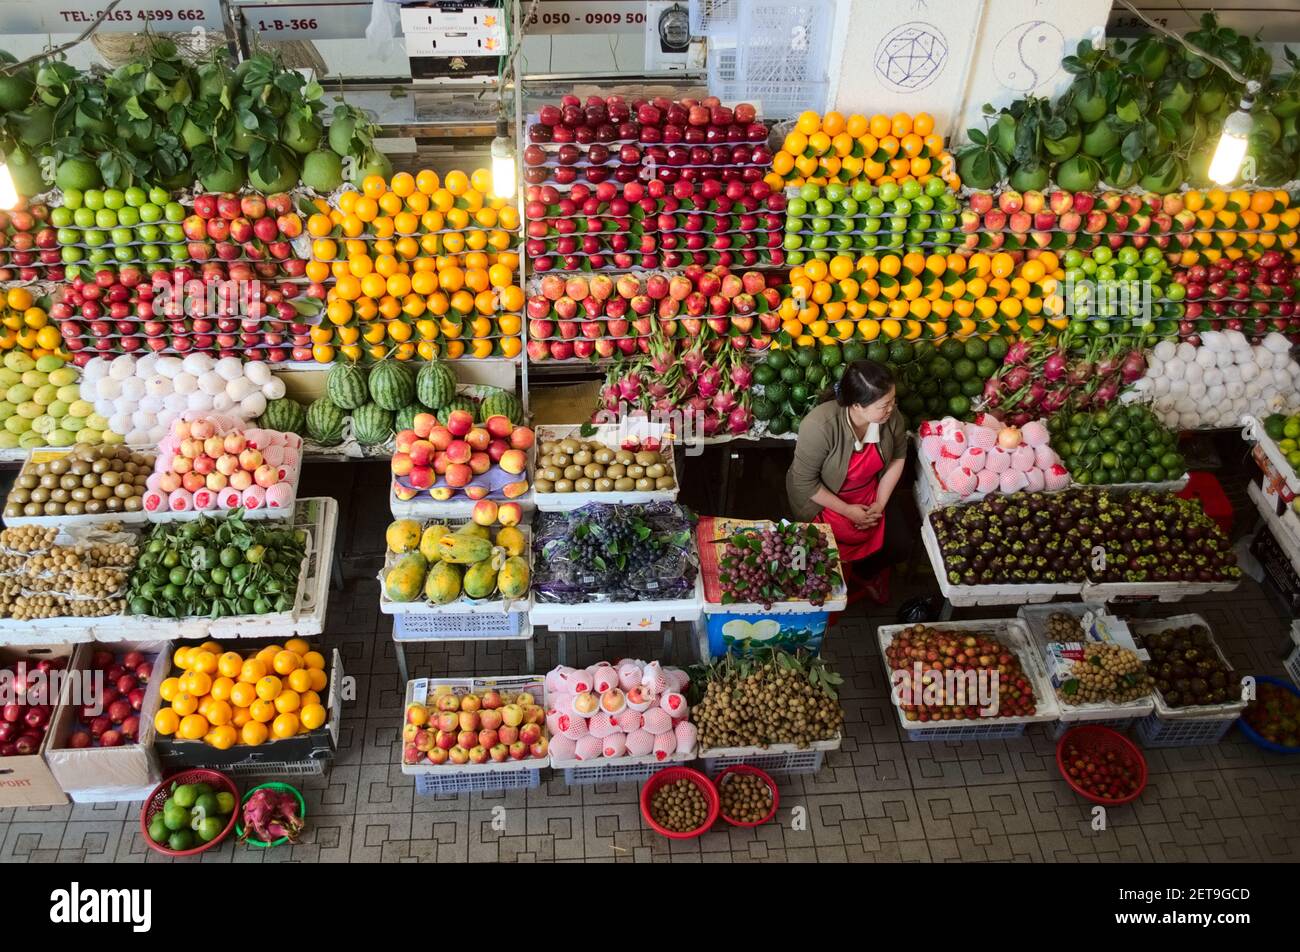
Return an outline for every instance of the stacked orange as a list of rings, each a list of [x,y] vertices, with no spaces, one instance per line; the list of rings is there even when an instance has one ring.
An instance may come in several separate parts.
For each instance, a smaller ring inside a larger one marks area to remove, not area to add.
[[[164,679],[158,690],[165,704],[155,716],[154,726],[158,734],[188,740],[200,740],[222,751],[238,744],[257,746],[270,740],[286,739],[322,727],[328,718],[322,697],[328,686],[324,656],[302,639],[290,639],[282,646],[274,643],[247,657],[235,651],[223,651],[221,644],[211,640],[198,646],[177,648],[172,661],[181,674]]]
[[[524,296],[517,280],[519,261],[517,250],[518,209],[507,200],[489,197],[490,172],[481,168],[471,173],[449,171],[444,182],[431,170],[365,178],[360,191],[343,192],[335,209],[320,201],[307,222],[313,253],[306,272],[313,282],[335,282],[326,294],[325,320],[311,331],[315,360],[327,364],[338,354],[350,360],[393,357],[399,360],[499,356],[514,358],[520,354]]]
[[[833,110],[822,115],[807,110],[799,116],[794,127],[773,157],[772,171],[764,178],[775,191],[789,185],[841,183],[848,185],[863,179],[873,185],[914,180],[924,183],[937,176],[956,192],[961,186],[954,157],[946,150],[943,136],[936,133],[934,119],[928,113],[863,116],[859,114],[843,115]]]
[[[26,288],[12,288],[0,298],[0,351],[8,351],[16,348],[34,358],[51,355],[66,359],[70,356],[61,348],[61,338],[58,327],[51,321],[45,309],[36,305],[34,295]]]
[[[1254,191],[1213,188],[1208,190],[1190,190],[1177,196],[1166,196],[1166,208],[1171,211],[1169,203],[1182,204],[1173,217],[1185,230],[1194,232],[1192,243],[1177,254],[1176,265],[1189,266],[1202,262],[1212,263],[1225,258],[1229,260],[1250,259],[1267,250],[1287,251],[1292,261],[1300,261],[1300,247],[1297,243],[1297,229],[1300,225],[1300,206],[1293,206],[1288,191],[1262,189]]]
[[[833,257],[829,262],[812,260],[791,269],[789,282],[778,310],[784,332],[795,346],[840,342],[953,337],[961,339],[1006,330],[1036,334],[1048,327],[1062,331],[1068,324],[1059,285],[1065,274],[1055,253],[1042,250],[1020,261],[1010,253],[959,255],[894,254]]]

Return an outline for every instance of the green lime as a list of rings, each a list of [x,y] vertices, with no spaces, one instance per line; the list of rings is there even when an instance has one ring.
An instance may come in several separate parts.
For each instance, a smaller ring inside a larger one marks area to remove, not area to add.
[[[965,341],[964,349],[965,353],[965,357],[973,361],[978,361],[988,356],[989,349],[987,344],[983,339],[972,337]]]
[[[953,376],[959,381],[965,381],[970,379],[976,375],[976,367],[974,362],[964,357],[962,357],[953,362],[952,367]]]
[[[149,825],[148,832],[151,839],[155,842],[160,844],[166,842],[172,831],[167,826],[161,813],[154,816]]]
[[[205,843],[209,842],[216,838],[222,831],[227,822],[215,816],[207,816],[199,824],[197,832],[200,840]]]
[[[883,364],[887,362],[889,358],[889,348],[888,344],[878,339],[869,344],[867,350],[867,359],[877,363]]]
[[[765,364],[778,372],[788,365],[789,361],[788,352],[781,350],[775,350],[768,353]]]
[[[962,395],[957,395],[952,397],[948,401],[948,410],[951,415],[960,419],[966,416],[970,410],[970,399]]]
[[[994,336],[989,339],[987,343],[988,349],[988,356],[992,359],[1000,363],[1005,357],[1009,346],[1005,338],[998,336]]]
[[[1285,426],[1288,418],[1281,414],[1270,414],[1264,421],[1264,426],[1266,434],[1272,439],[1277,440],[1282,438],[1285,434]]]
[[[940,356],[933,359],[929,365],[929,372],[935,377],[941,379],[947,378],[953,375],[953,365],[946,357]]]
[[[180,829],[172,833],[167,842],[167,845],[170,850],[178,852],[187,851],[194,848],[195,842],[195,837],[193,832],[188,829]]]
[[[1283,436],[1292,439],[1300,439],[1300,415],[1287,420],[1283,427]]]
[[[194,808],[196,812],[200,811],[206,816],[215,816],[220,812],[216,795],[212,793],[204,793],[199,795],[196,800]]]
[[[942,357],[946,358],[950,361],[954,361],[965,356],[965,347],[962,342],[954,338],[947,338],[939,345],[939,352]]]
[[[816,356],[813,348],[802,348],[794,352],[794,361],[801,367],[805,368],[811,365],[815,360]]]
[[[1164,469],[1156,463],[1147,467],[1145,471],[1146,481],[1154,483],[1165,482],[1168,478]]]
[[[765,386],[773,382],[777,377],[777,371],[773,369],[769,363],[762,363],[755,367],[753,375],[753,379],[756,384]]]
[[[190,819],[190,814],[188,809],[173,803],[164,808],[162,815],[164,823],[168,830],[175,831],[188,828]]]
[[[173,793],[172,802],[176,805],[187,809],[192,808],[195,804],[199,795],[199,792],[195,785],[186,784],[177,787]]]

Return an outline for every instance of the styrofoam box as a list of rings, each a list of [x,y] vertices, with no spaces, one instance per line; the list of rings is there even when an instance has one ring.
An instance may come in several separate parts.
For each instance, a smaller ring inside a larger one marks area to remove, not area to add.
[[[1157,688],[1154,692],[1155,706],[1154,716],[1162,721],[1185,721],[1194,720],[1217,721],[1234,721],[1246,707],[1246,701],[1240,700],[1214,705],[1200,705],[1170,708]],[[1232,671],[1231,666],[1214,636],[1213,630],[1203,618],[1196,614],[1184,614],[1162,619],[1136,619],[1130,622],[1130,628],[1135,635],[1143,636],[1156,634],[1166,629],[1196,625],[1204,626],[1210,633],[1211,643],[1217,656]]]
[[[512,694],[524,691],[533,694],[537,704],[546,708],[544,680],[541,675],[455,678],[435,679],[429,678],[413,679],[407,683],[403,703],[403,724],[405,720],[405,709],[418,698],[426,698],[432,689],[443,685],[464,689],[466,693],[478,693],[493,689]],[[545,757],[499,762],[436,765],[426,762],[414,765],[400,764],[402,773],[411,776],[426,775],[441,778],[499,773],[516,773],[548,767],[551,759],[549,753]],[[469,788],[465,789],[430,790],[427,792],[467,792]],[[542,725],[543,736],[549,740],[549,731]],[[476,789],[504,789],[504,787],[482,787]]]
[[[1017,656],[1026,675],[1035,689],[1036,713],[1028,716],[983,718],[978,720],[909,721],[895,701],[894,706],[900,725],[905,731],[932,739],[961,739],[967,729],[974,738],[985,727],[1004,728],[1009,726],[1051,722],[1059,720],[1060,708],[1039,652],[1032,643],[1026,627],[1020,619],[977,619],[969,621],[929,623],[926,627],[943,631],[967,632],[982,631],[990,632]],[[892,675],[885,653],[896,636],[914,626],[908,625],[879,626],[877,634],[887,682]]]
[[[1243,429],[1242,436],[1244,440],[1258,444],[1278,473],[1284,477],[1291,492],[1300,496],[1300,476],[1288,462],[1276,443],[1267,433],[1262,422],[1249,414],[1242,418]]]
[[[553,631],[587,631],[660,630],[663,624],[673,622],[699,622],[703,612],[703,587],[702,578],[698,572],[692,598],[676,600],[650,600],[631,602],[592,602],[568,604],[535,601],[530,613],[533,625],[542,625]]]
[[[784,601],[774,602],[769,608],[757,603],[740,603],[704,602],[704,612],[711,614],[723,613],[740,615],[757,614],[777,615],[822,613],[843,611],[847,606],[847,586],[843,572],[843,564],[839,561],[838,544],[830,528],[821,523],[815,523],[821,530],[836,560],[836,581],[832,587],[832,596],[819,606],[805,600]],[[760,528],[763,523],[756,523]]]
[[[960,607],[995,605],[1018,605],[1048,602],[1057,597],[1076,595],[1081,592],[1083,583],[1079,582],[1064,583],[967,585],[953,584],[948,580],[945,563],[933,528],[928,518],[923,518],[921,529],[922,539],[941,592],[952,605]]]
[[[1154,710],[1154,699],[1149,696],[1121,704],[1103,702],[1072,705],[1057,697],[1062,724],[1078,722],[1102,723],[1107,727],[1119,722],[1127,727],[1132,718],[1144,717]],[[1057,603],[1023,606],[1016,613],[1024,623],[1046,667],[1046,646],[1048,642],[1046,626],[1049,617],[1055,613],[1068,614],[1080,620],[1088,613],[1105,615],[1104,604],[1081,602],[1077,603]],[[1049,683],[1051,683],[1051,671],[1046,671]]]
[[[34,526],[64,529],[117,522],[125,526],[141,526],[147,524],[148,518],[144,509],[131,512],[125,512],[73,515],[47,516],[24,516],[4,517],[3,522],[7,527]],[[32,449],[25,459],[18,475],[28,475],[28,469],[33,463],[45,462],[68,455],[71,450],[43,447]]]
[[[600,442],[614,450],[620,450],[623,438],[634,436],[640,439],[653,436],[661,442],[661,455],[675,481],[675,488],[668,490],[618,492],[563,493],[544,493],[533,490],[534,501],[538,511],[569,511],[591,503],[625,505],[676,501],[680,490],[681,474],[677,467],[671,434],[666,424],[639,418],[632,418],[621,424],[604,424],[597,426],[590,436],[581,435],[581,425],[546,425],[537,427],[534,444],[540,449],[542,443],[570,438]]]

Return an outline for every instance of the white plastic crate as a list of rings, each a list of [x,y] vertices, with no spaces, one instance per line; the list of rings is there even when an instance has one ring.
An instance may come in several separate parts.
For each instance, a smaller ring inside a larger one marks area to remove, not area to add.
[[[516,612],[457,614],[403,614],[394,616],[393,638],[400,642],[412,642],[442,640],[489,639],[526,639],[531,637],[532,628],[526,613]]]
[[[1285,480],[1291,492],[1300,495],[1300,477],[1291,466],[1275,441],[1266,432],[1262,422],[1247,414],[1242,420],[1243,429],[1242,436],[1245,441],[1254,443],[1260,448],[1270,464]]]
[[[1032,643],[1025,624],[1019,619],[980,619],[957,622],[938,622],[925,625],[930,628],[946,631],[991,631],[1020,660],[1023,671],[1034,688],[1036,714],[1016,717],[995,717],[974,721],[955,720],[922,722],[907,720],[901,708],[894,703],[896,714],[908,740],[928,742],[1013,739],[1022,735],[1027,724],[1054,722],[1060,718],[1060,708],[1039,651]],[[908,625],[890,625],[878,627],[877,636],[887,680],[892,684],[892,674],[885,652],[896,636],[914,626]]]
[[[415,792],[419,795],[440,795],[536,788],[540,785],[540,769],[518,769],[510,771],[492,771],[476,774],[467,773],[448,775],[420,774],[415,777]]]
[[[406,623],[405,631],[431,633],[448,630],[445,626],[439,628],[436,622],[426,626],[419,619],[449,617],[455,620],[457,628],[463,627],[462,622],[468,623],[477,630],[509,636],[518,637],[521,615],[526,615],[532,604],[532,594],[507,602],[497,593],[484,599],[472,599],[463,594],[450,603],[439,605],[431,603],[423,595],[407,603],[390,600],[384,591],[385,577],[401,556],[386,552],[384,565],[378,575],[380,587],[380,609],[382,613],[401,617]],[[526,522],[517,526],[524,539],[523,558],[527,561],[530,579],[533,569],[532,529]],[[457,530],[470,523],[470,519],[454,519],[443,522],[451,530]],[[486,616],[491,621],[481,625],[467,620],[480,615]],[[421,522],[422,531],[434,521]]]
[[[1215,705],[1202,705],[1174,708],[1168,707],[1158,689],[1154,692],[1155,710],[1137,723],[1137,733],[1143,744],[1150,747],[1176,747],[1199,746],[1218,742],[1231,728],[1247,705],[1241,700]],[[1213,631],[1200,615],[1186,614],[1163,619],[1135,620],[1129,624],[1135,635],[1153,634],[1168,628],[1189,626],[1195,624],[1205,626],[1211,633],[1211,644],[1219,658],[1228,665],[1227,658],[1213,636]]]
[[[655,773],[668,767],[687,763],[695,759],[695,754],[675,753],[660,761],[654,755],[630,756],[585,762],[565,761],[553,761],[551,767],[556,770],[562,770],[565,783],[570,786],[580,786],[613,783],[643,782]]]
[[[631,602],[604,603],[592,602],[569,604],[535,601],[529,616],[533,624],[545,626],[552,631],[644,631],[661,630],[663,625],[673,622],[698,623],[703,613],[703,587],[701,574],[697,571],[695,590],[690,598],[675,600],[650,600]]]
[[[838,736],[832,740],[815,742],[803,750],[791,744],[772,745],[767,748],[754,747],[742,748],[712,748],[700,751],[699,756],[706,774],[712,778],[728,767],[746,765],[760,769],[774,776],[808,775],[817,773],[823,765],[826,752],[839,749],[843,738]]]
[[[710,27],[707,62],[709,91],[724,101],[751,101],[759,104],[766,119],[777,119],[796,115],[806,109],[823,111],[829,84],[826,69],[835,15],[834,3],[826,0],[748,0],[739,6],[733,29],[716,22]],[[723,11],[719,8],[719,22]]]
[[[957,607],[1036,604],[1050,601],[1056,597],[1077,595],[1083,586],[1081,582],[1031,584],[1005,584],[971,585],[953,584],[948,580],[945,562],[936,536],[928,518],[923,518],[921,529],[922,540],[941,592],[950,603]]]
[[[710,36],[716,33],[734,34],[740,18],[740,11],[744,0],[689,0],[690,33],[694,36]]]
[[[582,436],[580,425],[541,425],[535,430],[535,446],[540,448],[542,443],[570,438],[600,442],[616,450],[620,448],[623,437],[634,436],[641,438],[651,436],[659,440],[662,448],[661,454],[676,484],[673,489],[647,491],[564,493],[531,491],[537,511],[570,511],[592,503],[624,505],[677,501],[681,483],[681,471],[675,458],[673,438],[666,424],[636,418],[617,424],[598,425],[590,436]]]
[[[51,516],[25,516],[3,517],[3,524],[8,527],[32,526],[63,529],[72,529],[115,522],[127,527],[141,528],[148,524],[148,517],[144,510],[129,512]],[[20,453],[25,454],[18,476],[29,475],[29,467],[36,463],[45,462],[67,456],[71,448],[38,447],[30,450],[18,449]]]

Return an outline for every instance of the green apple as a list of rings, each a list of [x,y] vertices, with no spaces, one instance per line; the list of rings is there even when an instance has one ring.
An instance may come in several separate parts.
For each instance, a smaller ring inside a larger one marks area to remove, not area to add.
[[[185,209],[179,202],[169,201],[164,204],[164,217],[169,222],[174,222],[178,223],[183,221],[185,217]]]
[[[133,186],[125,190],[124,196],[127,207],[139,208],[148,201],[148,193],[142,188]]]
[[[118,223],[124,226],[131,227],[140,223],[140,213],[137,208],[130,206],[126,206],[118,211]]]
[[[117,213],[113,210],[108,208],[104,208],[96,211],[96,227],[103,229],[109,229],[115,227],[118,223]]]
[[[139,214],[141,222],[157,222],[161,220],[163,216],[163,209],[160,205],[150,202],[143,204],[139,209]]]
[[[96,220],[96,212],[88,207],[80,207],[73,212],[73,220],[76,225],[81,228],[91,228],[95,226]]]
[[[84,194],[84,207],[97,211],[105,207],[104,196],[103,190],[95,189],[89,189]]]
[[[149,188],[148,196],[149,202],[161,206],[166,205],[170,200],[170,193],[166,190],[157,186]]]
[[[115,210],[120,209],[126,204],[124,194],[121,190],[111,188],[104,191],[104,207]]]
[[[63,190],[63,198],[64,206],[74,212],[84,206],[84,194],[81,190],[73,189]]]

